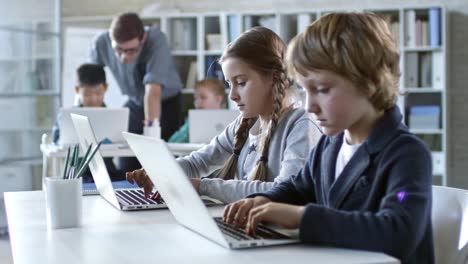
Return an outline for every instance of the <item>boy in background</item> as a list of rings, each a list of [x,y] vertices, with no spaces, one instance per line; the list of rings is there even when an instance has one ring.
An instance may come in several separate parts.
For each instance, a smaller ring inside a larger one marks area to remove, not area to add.
[[[225,89],[224,85],[220,80],[216,79],[206,79],[197,82],[195,86],[194,101],[194,105],[196,109],[220,109],[225,108],[223,104],[225,99]],[[182,143],[189,143],[189,123],[187,119],[184,124],[169,138],[169,142]]]
[[[104,100],[104,96],[107,90],[108,86],[106,81],[106,77],[104,69],[102,65],[94,64],[82,64],[77,70],[77,86],[75,87],[75,91],[79,98],[79,103],[77,107],[106,107]],[[112,181],[125,180],[125,174],[117,169],[111,158],[103,158]],[[60,137],[60,129],[59,118],[58,116],[52,130],[52,141],[57,144]],[[93,179],[88,168],[83,175],[83,182],[93,182]]]

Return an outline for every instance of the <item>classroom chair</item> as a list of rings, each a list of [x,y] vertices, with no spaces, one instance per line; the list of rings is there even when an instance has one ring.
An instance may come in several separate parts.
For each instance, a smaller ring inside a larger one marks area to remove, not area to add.
[[[457,264],[468,263],[468,248],[467,244],[468,240],[468,190],[459,189],[441,186],[433,186],[432,219],[432,223],[436,264]]]

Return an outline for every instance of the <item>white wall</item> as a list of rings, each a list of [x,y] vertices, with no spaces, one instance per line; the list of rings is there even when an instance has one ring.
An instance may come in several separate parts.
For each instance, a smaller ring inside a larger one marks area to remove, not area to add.
[[[450,103],[448,107],[450,112],[449,139],[449,149],[451,158],[448,163],[449,169],[449,185],[468,189],[468,82],[468,50],[467,46],[468,40],[468,0],[462,0],[397,0],[393,1],[387,0],[348,1],[342,0],[258,0],[254,1],[250,0],[225,1],[221,0],[137,0],[103,0],[99,1],[85,0],[78,1],[72,0],[62,0],[62,6],[63,16],[113,15],[126,11],[134,11],[138,12],[148,5],[158,3],[163,7],[172,9],[177,8],[184,12],[234,11],[238,10],[247,11],[269,10],[294,11],[305,9],[342,9],[346,10],[367,8],[390,7],[396,7],[412,5],[445,5],[448,9],[450,33],[449,31],[448,59],[450,64],[448,73],[449,81],[449,91]]]
[[[51,19],[51,15],[54,9],[54,1],[48,1],[26,0],[0,0],[0,12],[1,24],[6,24],[9,22],[16,22],[20,20],[26,21],[30,21],[32,19],[42,19],[47,18]]]

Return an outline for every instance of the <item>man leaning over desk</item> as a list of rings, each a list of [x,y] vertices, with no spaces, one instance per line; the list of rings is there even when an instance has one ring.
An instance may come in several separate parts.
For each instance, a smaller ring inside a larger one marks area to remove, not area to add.
[[[182,84],[173,61],[166,37],[157,27],[145,27],[136,13],[124,13],[113,20],[109,30],[98,35],[93,42],[90,54],[91,60],[95,63],[102,64],[110,68],[123,94],[128,95],[128,100],[124,106],[129,108],[130,112],[129,123],[129,131],[135,133],[142,134],[144,125],[151,126],[154,119],[159,119],[161,126],[161,137],[166,140],[176,131],[182,122],[181,103],[181,92]],[[122,158],[119,161],[120,170],[131,171],[142,167],[135,158]]]

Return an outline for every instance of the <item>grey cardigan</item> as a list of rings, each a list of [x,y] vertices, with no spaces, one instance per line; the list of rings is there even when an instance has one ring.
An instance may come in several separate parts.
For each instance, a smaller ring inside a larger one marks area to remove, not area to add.
[[[264,192],[272,188],[274,185],[287,179],[292,175],[297,174],[303,166],[307,158],[309,152],[315,145],[321,137],[321,132],[312,120],[309,114],[303,109],[296,108],[284,113],[280,119],[276,130],[271,140],[268,157],[268,176],[266,182],[248,180],[248,175],[243,175],[243,165],[248,157],[249,147],[249,138],[244,145],[239,156],[237,172],[237,179],[233,180],[226,180],[214,178],[206,178],[202,179],[199,190],[201,195],[206,195],[227,203],[241,199],[250,194],[260,192]],[[203,177],[222,167],[232,153],[234,142],[235,131],[242,117],[238,117],[219,135],[214,138],[209,144],[185,157],[179,158],[178,162],[185,172],[191,178],[198,178]]]

